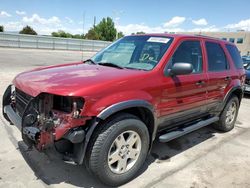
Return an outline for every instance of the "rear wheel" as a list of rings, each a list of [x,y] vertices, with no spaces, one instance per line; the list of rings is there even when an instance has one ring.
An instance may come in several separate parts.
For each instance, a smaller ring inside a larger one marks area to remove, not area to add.
[[[148,153],[149,145],[149,136],[147,128],[145,124],[135,116],[128,114],[123,113],[115,116],[102,125],[99,125],[99,129],[95,133],[88,150],[87,157],[87,163],[88,167],[91,171],[95,175],[105,184],[109,185],[116,186],[123,184],[134,178],[138,171],[140,169],[144,162]]]
[[[233,95],[228,101],[225,107],[220,116],[220,120],[214,125],[214,128],[224,132],[227,132],[233,129],[237,118],[239,107],[239,100],[237,96]]]

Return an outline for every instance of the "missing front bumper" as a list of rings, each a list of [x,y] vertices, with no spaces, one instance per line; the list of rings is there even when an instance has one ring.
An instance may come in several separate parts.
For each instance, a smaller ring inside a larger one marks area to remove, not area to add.
[[[65,139],[74,148],[70,151],[74,151],[68,156],[73,156],[73,161],[78,164],[82,164],[86,149],[91,136],[94,129],[98,122],[91,118],[93,117],[88,117],[74,118],[69,114],[57,111],[54,112],[59,121],[53,121],[53,119],[41,119],[40,113],[36,110],[34,106],[36,106],[38,97],[31,97],[25,105],[25,109],[20,114],[20,111],[16,109],[16,106],[11,100],[12,93],[11,84],[6,90],[4,94],[3,101],[3,115],[7,121],[16,126],[21,132],[24,143],[30,148],[34,146],[37,150],[41,151],[49,148],[58,146]],[[65,149],[66,145],[62,144],[62,148]],[[64,154],[70,154],[67,150]]]

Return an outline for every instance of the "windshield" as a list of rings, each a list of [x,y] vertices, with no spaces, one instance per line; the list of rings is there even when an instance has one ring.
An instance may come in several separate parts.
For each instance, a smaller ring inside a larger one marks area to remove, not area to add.
[[[173,39],[169,37],[162,37],[140,36],[128,36],[119,40],[102,51],[98,53],[90,59],[96,63],[102,65],[111,66],[115,67],[132,69],[145,70],[151,70],[158,64],[162,57],[169,47]]]

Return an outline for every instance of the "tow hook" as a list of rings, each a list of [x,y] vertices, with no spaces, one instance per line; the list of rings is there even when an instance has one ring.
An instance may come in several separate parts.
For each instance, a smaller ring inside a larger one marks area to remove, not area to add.
[[[38,128],[34,127],[24,127],[23,130],[23,134],[24,134],[30,139],[34,141],[38,141],[36,140],[38,139],[40,134],[40,130]]]

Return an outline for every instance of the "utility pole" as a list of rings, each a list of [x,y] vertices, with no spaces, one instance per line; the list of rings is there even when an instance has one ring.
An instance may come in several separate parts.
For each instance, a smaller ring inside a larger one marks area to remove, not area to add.
[[[85,10],[83,13],[83,19],[82,17],[83,21],[82,27],[83,31],[83,36],[84,34],[85,19]]]
[[[94,22],[93,26],[95,29],[96,21],[96,16],[94,16]]]
[[[84,10],[82,17],[83,21],[82,19],[82,24],[83,34],[82,34],[84,38],[84,32],[85,18],[85,12]],[[82,40],[81,42],[82,48],[82,55],[81,59],[83,62],[83,48],[84,44]]]
[[[118,26],[119,25],[118,22],[120,18],[119,17],[121,13],[122,15],[122,11],[119,11],[113,10],[113,16],[114,14],[113,19],[115,23],[115,26]],[[116,29],[116,41],[118,38],[118,32],[119,32],[117,28]]]

